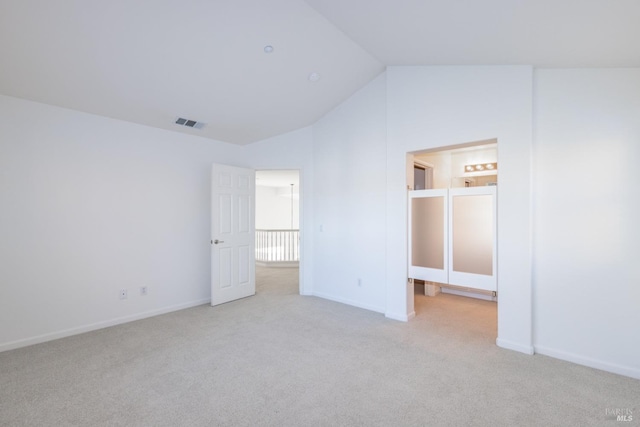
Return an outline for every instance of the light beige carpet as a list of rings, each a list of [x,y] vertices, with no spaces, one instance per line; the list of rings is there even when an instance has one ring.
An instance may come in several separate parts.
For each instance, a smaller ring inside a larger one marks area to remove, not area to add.
[[[495,304],[446,294],[433,298],[416,296],[417,318],[407,324],[387,319],[383,315],[321,299],[297,295],[297,269],[259,269],[257,295],[217,307],[203,306],[0,354],[0,426],[443,426],[614,426],[617,422],[607,419],[606,408],[633,408],[636,426],[640,417],[640,381],[540,356],[529,356],[495,347]]]

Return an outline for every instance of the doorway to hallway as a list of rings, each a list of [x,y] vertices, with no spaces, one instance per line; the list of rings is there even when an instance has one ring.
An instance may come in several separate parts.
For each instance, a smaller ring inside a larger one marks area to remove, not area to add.
[[[301,258],[300,239],[300,175],[299,170],[257,170],[256,175],[256,213],[255,217],[256,227],[256,292],[272,292],[278,294],[285,294],[290,293],[292,289],[296,294],[300,293],[299,263]]]

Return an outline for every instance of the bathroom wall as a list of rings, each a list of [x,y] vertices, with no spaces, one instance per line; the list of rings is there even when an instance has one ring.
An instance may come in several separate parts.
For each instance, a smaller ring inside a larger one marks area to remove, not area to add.
[[[497,162],[497,147],[494,145],[487,148],[485,143],[476,149],[466,148],[461,150],[457,149],[451,150],[444,150],[426,154],[415,154],[415,159],[434,165],[434,188],[440,189],[456,187],[464,187],[464,177],[474,178],[476,181],[474,185],[479,186],[485,185],[489,181],[495,181],[495,179],[482,178],[488,174],[484,173],[469,173],[464,171],[464,167],[469,164],[490,163]]]

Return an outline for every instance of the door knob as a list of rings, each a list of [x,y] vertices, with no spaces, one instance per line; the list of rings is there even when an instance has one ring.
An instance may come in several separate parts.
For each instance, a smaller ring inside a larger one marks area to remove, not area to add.
[[[215,244],[223,243],[225,242],[217,239],[212,242]]]

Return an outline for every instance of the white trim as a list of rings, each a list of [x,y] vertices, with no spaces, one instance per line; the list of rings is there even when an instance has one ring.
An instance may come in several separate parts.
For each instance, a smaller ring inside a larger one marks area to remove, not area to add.
[[[314,292],[310,295],[317,297],[329,300],[360,308],[380,313],[384,313],[384,309],[379,307],[367,304],[363,304],[359,302],[352,300],[327,294],[320,292]]]
[[[413,162],[418,165],[423,167],[430,168],[434,169],[434,165],[425,161],[414,157]]]
[[[440,292],[444,294],[451,294],[466,297],[484,300],[488,301],[497,302],[497,297],[494,297],[491,295],[486,294],[460,290],[452,288],[449,288],[445,286],[440,286]]]
[[[134,321],[169,313],[210,303],[210,298],[185,303],[130,315],[77,327],[18,340],[2,344],[0,344],[0,352],[6,351],[46,342],[79,334],[93,331]]]
[[[535,352],[539,354],[581,365],[633,378],[640,379],[640,369],[611,363],[586,357],[542,346],[535,346]]]
[[[412,311],[411,313],[405,314],[385,313],[385,317],[390,319],[404,322],[408,322],[410,320],[415,317],[415,311]]]
[[[257,261],[254,263],[258,266],[264,267],[283,268],[299,268],[299,261]]]
[[[526,345],[507,340],[502,339],[497,337],[496,342],[496,346],[506,349],[516,351],[527,354],[532,355],[534,354],[534,347],[531,345]]]

